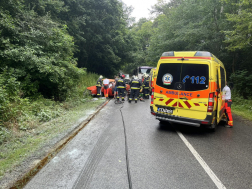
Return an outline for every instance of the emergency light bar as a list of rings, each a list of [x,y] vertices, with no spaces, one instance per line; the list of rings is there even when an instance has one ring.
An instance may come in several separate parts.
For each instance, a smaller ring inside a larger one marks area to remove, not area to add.
[[[197,51],[194,56],[205,57],[212,57],[212,54],[210,52],[204,51]]]
[[[194,56],[203,57],[213,57],[211,53],[207,51],[197,51]],[[162,53],[161,57],[174,56],[175,56],[174,51],[170,51]],[[180,52],[179,50],[178,52]]]
[[[170,51],[169,52],[165,52],[162,54],[162,58],[164,56],[174,56],[174,51]]]
[[[194,54],[195,55],[191,54],[192,56],[189,55],[187,58],[187,56],[183,57],[181,57],[181,51],[178,51],[179,55],[180,56],[175,56],[176,53],[174,51],[170,51],[168,52],[164,52],[160,58],[161,59],[176,59],[181,60],[198,59],[204,59],[211,60],[213,56],[210,52],[206,51],[198,51]]]

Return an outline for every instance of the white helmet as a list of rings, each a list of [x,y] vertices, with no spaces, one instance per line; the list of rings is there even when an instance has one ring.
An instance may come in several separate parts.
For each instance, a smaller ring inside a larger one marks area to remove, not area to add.
[[[134,76],[134,79],[138,79],[138,76]]]
[[[101,80],[103,77],[101,74],[100,76]]]

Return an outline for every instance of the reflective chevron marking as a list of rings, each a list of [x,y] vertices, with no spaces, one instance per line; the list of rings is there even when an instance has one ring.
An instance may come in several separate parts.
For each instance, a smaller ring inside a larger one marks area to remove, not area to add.
[[[207,104],[199,103],[194,103],[190,100],[175,99],[171,98],[168,98],[164,99],[159,99],[160,102],[165,101],[165,105],[174,107],[178,106],[178,107],[187,109],[191,109],[192,107],[199,106],[203,107],[207,106]]]
[[[168,105],[169,104],[173,101],[175,100],[173,99],[169,99],[168,102],[167,100],[165,104]]]

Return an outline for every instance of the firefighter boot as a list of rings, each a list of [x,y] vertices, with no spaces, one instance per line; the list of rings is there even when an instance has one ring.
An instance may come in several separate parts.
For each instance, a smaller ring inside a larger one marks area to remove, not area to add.
[[[231,128],[233,127],[233,121],[228,121],[228,125],[226,125],[226,127]]]

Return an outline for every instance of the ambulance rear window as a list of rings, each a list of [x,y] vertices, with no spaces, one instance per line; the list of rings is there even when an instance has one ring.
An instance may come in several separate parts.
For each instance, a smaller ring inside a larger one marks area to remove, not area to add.
[[[165,63],[160,65],[156,84],[162,87],[167,89],[178,90],[177,85],[180,82],[183,86],[183,90],[186,91],[195,91],[208,89],[209,85],[209,68],[207,64],[192,64],[170,63]]]
[[[184,83],[186,92],[187,91],[195,91],[208,89],[209,85],[209,68],[207,64],[183,64],[182,66],[181,79],[182,83]]]
[[[167,89],[175,89],[175,83],[180,81],[181,63],[165,63],[160,65],[157,78],[156,84]]]

